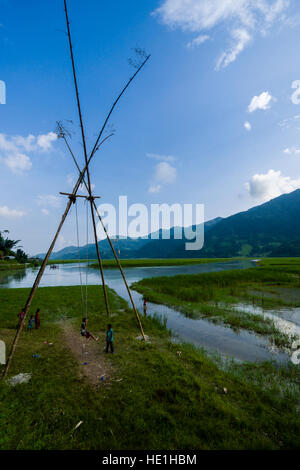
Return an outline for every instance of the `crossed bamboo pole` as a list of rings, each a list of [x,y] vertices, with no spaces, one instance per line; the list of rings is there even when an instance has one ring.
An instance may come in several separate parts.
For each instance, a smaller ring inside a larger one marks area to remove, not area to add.
[[[88,199],[90,203],[90,207],[92,219],[94,238],[97,255],[98,262],[101,275],[104,297],[107,315],[110,316],[108,299],[106,286],[104,277],[102,261],[100,254],[98,243],[96,226],[95,221],[94,209],[93,202],[94,200],[91,187],[90,173],[88,163],[88,158],[86,144],[85,134],[82,115],[77,80],[73,50],[70,29],[70,25],[69,20],[66,0],[64,0],[66,22],[69,44],[70,54],[72,66],[74,84],[79,118],[80,124],[83,147],[84,151],[85,163],[87,167],[86,171],[88,184],[87,185],[88,195],[89,195]]]
[[[116,252],[110,237],[101,217],[94,199],[93,200],[93,207],[98,217],[104,231],[113,253],[117,264],[121,274],[126,288],[133,308],[144,340],[146,340],[141,321],[133,299],[132,295],[125,276],[124,272],[119,259]],[[73,152],[68,142],[64,133],[61,134],[61,135],[71,155],[76,166],[78,171],[80,172],[80,168]],[[83,183],[88,190],[88,185],[83,177]]]
[[[86,157],[86,148],[85,151],[85,167],[80,172],[79,177],[70,196],[65,210],[63,214],[57,230],[39,270],[24,307],[24,314],[23,319],[20,323],[13,341],[9,355],[4,369],[2,375],[2,379],[5,380],[11,364],[20,336],[25,324],[27,315],[37,289],[39,285],[47,264],[63,225],[69,212],[74,199],[88,169],[91,160],[104,142],[109,136],[101,141],[101,138],[108,122],[117,104],[122,96],[149,59],[151,55],[148,55],[125,85],[112,105],[101,128],[94,146],[88,160]],[[117,256],[109,237],[108,239],[120,270],[127,289],[144,339],[145,337],[140,319],[136,309],[124,274]],[[94,198],[91,202],[94,208],[97,210]],[[66,0],[64,0],[66,16],[67,18],[67,7]],[[104,228],[105,232],[108,236],[106,229]],[[95,246],[99,246],[97,242]],[[99,216],[98,210],[97,215]]]

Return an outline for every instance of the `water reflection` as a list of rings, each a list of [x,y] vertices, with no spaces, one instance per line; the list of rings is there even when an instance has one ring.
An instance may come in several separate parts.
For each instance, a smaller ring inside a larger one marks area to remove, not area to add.
[[[185,341],[190,342],[198,346],[202,346],[213,353],[217,352],[226,357],[234,358],[243,361],[256,361],[275,360],[279,362],[287,361],[289,356],[277,350],[271,350],[269,342],[265,338],[246,331],[235,332],[230,328],[215,324],[205,319],[196,320],[188,318],[179,312],[169,307],[148,302],[146,312],[150,315],[159,314],[167,317],[167,327],[171,329]],[[147,267],[125,268],[124,271],[129,285],[144,278],[163,276],[171,276],[181,274],[194,274],[252,267],[256,264],[249,261],[233,261],[233,262],[178,266]],[[58,265],[58,269],[54,270],[47,266],[39,286],[64,286],[80,284],[80,271],[81,269],[83,282],[90,284],[100,284],[100,276],[97,270],[78,263]],[[8,287],[12,288],[31,287],[38,271],[38,267],[23,271],[5,275],[0,282],[0,287]],[[119,295],[129,302],[129,297],[118,269],[109,268],[104,270],[107,284],[116,291]],[[142,297],[139,293],[132,291],[133,298],[138,309],[143,313]]]
[[[3,287],[10,287],[10,284],[15,281],[18,284],[27,277],[28,273],[27,273],[26,269],[17,269],[19,270],[0,271],[0,286]]]

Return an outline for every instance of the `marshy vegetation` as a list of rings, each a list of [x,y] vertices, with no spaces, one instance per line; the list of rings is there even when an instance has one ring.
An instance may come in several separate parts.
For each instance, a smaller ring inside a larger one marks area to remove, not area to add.
[[[215,322],[222,322],[235,329],[246,329],[266,336],[278,346],[289,346],[292,339],[284,333],[278,331],[272,319],[265,318],[261,315],[238,311],[231,307],[241,301],[258,305],[264,308],[300,307],[300,258],[295,259],[270,259],[260,261],[257,268],[190,275],[183,275],[168,277],[146,278],[131,286],[146,297],[150,301],[172,306],[190,317],[195,318],[205,317]]]
[[[132,267],[144,267],[167,266],[173,266],[196,265],[203,264],[224,262],[229,261],[234,259],[232,258],[222,258],[190,259],[186,258],[158,259],[152,259],[148,258],[146,259],[120,259],[120,262],[123,268]],[[117,264],[115,260],[111,259],[112,260],[103,260],[103,267],[110,268],[118,268]],[[98,269],[98,264],[96,263],[89,266]]]
[[[104,356],[103,347],[107,318],[101,289],[97,286],[89,286],[89,325],[92,331],[100,336],[100,342],[95,345],[112,370],[112,374],[96,387],[91,385],[82,373],[83,366],[74,357],[64,340],[63,325],[69,324],[74,330],[74,335],[80,335],[79,331],[82,314],[80,306],[80,287],[39,288],[31,310],[41,307],[41,329],[22,333],[10,372],[10,377],[20,373],[32,373],[30,382],[12,387],[6,383],[0,382],[0,449],[7,449],[201,449],[296,449],[300,447],[300,417],[299,410],[300,388],[300,372],[298,366],[271,364],[237,364],[209,358],[204,351],[187,344],[175,344],[160,318],[143,318],[144,330],[151,340],[145,343],[135,339],[139,333],[134,315],[125,302],[109,289],[109,298],[113,314],[111,318],[115,334],[115,355]],[[28,289],[1,289],[0,315],[1,335],[9,347],[15,331],[18,312],[28,294]],[[81,420],[81,426],[74,430]]]

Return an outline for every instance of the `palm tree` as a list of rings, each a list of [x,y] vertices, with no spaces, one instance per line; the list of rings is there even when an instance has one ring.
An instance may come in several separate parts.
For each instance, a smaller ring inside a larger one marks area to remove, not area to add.
[[[10,232],[8,230],[4,230],[2,233],[0,230],[0,252],[4,253],[3,254],[2,256],[8,256],[11,254],[12,250],[12,248],[16,246],[20,241],[21,240],[13,240],[9,239],[6,235],[6,238],[4,238],[3,234],[6,234]]]

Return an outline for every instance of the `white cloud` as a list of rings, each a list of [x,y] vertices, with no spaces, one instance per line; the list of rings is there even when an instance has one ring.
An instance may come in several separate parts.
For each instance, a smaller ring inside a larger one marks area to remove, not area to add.
[[[195,38],[187,43],[186,47],[189,49],[195,48],[196,47],[202,44],[207,41],[210,37],[211,36],[205,35],[200,35]]]
[[[4,134],[0,134],[0,162],[4,163],[12,172],[17,173],[32,169],[32,163],[30,158],[27,153],[40,151],[42,152],[46,152],[52,149],[52,144],[57,138],[56,134],[50,132],[47,134],[43,134],[36,136],[31,134],[25,137],[19,135],[13,136],[8,136]]]
[[[152,193],[156,193],[160,192],[161,186],[162,185],[157,184],[159,185],[154,185],[149,187],[149,192]]]
[[[244,126],[247,131],[251,131],[252,127],[250,123],[247,121],[244,123]]]
[[[156,160],[169,162],[173,162],[177,159],[173,156],[167,156],[159,154],[156,154],[148,153],[147,156],[149,158],[155,159]]]
[[[285,154],[292,155],[296,155],[300,154],[300,149],[299,149],[295,147],[289,147],[291,148],[287,148],[283,151]]]
[[[14,209],[10,209],[6,206],[0,206],[0,217],[14,218],[18,218],[23,217],[26,213],[23,211],[18,210]]]
[[[153,179],[148,191],[151,193],[158,193],[162,189],[163,185],[167,184],[171,184],[175,182],[177,177],[177,172],[176,168],[169,163],[169,161],[173,162],[174,157],[168,157],[160,155],[152,154],[148,154],[148,157],[157,159],[161,161],[155,165]]]
[[[0,162],[3,162],[12,172],[17,173],[21,171],[28,170],[31,168],[32,164],[29,157],[20,151],[20,149],[15,145],[13,141],[7,138],[5,134],[0,134]]]
[[[246,189],[249,193],[251,197],[255,200],[259,202],[265,202],[276,197],[280,196],[281,194],[288,193],[300,188],[300,178],[296,179],[292,179],[291,177],[282,175],[280,171],[276,171],[271,169],[265,174],[256,174],[252,177],[250,181],[245,184]]]
[[[31,134],[26,137],[20,136],[15,136],[11,137],[11,141],[16,147],[20,147],[24,149],[27,153],[28,152],[34,151],[35,147],[35,141],[36,139],[34,135]]]
[[[32,166],[32,163],[30,159],[27,155],[17,152],[13,153],[8,153],[5,158],[1,157],[0,158],[3,162],[12,172],[17,173],[28,170],[30,170]]]
[[[44,214],[42,215],[48,215],[49,213],[50,212],[46,209],[44,208],[40,211]]]
[[[254,96],[251,101],[248,107],[248,111],[251,113],[259,109],[262,110],[266,110],[270,108],[271,106],[271,102],[276,100],[268,91],[264,91],[266,92],[262,92],[259,96]]]
[[[290,4],[290,0],[176,0],[163,0],[161,6],[152,13],[157,16],[161,22],[172,28],[179,28],[185,31],[197,34],[195,40],[197,46],[197,38],[205,36],[202,34],[221,25],[226,27],[231,37],[232,44],[229,50],[223,52],[218,62],[219,68],[227,66],[234,61],[250,41],[255,34],[260,34],[265,35],[275,21],[286,21],[286,17],[284,13]],[[193,44],[193,40],[189,42]]]
[[[67,182],[69,186],[73,188],[74,187],[77,180],[74,174],[68,174],[67,177]],[[87,194],[87,190],[84,183],[82,183],[77,190],[83,194]],[[92,193],[95,189],[95,184],[93,183],[91,183],[91,187]]]
[[[59,250],[64,248],[66,247],[74,244],[74,241],[70,240],[66,240],[63,235],[60,234],[58,237],[56,244],[56,245]]]
[[[176,179],[176,175],[177,173],[176,168],[172,166],[167,162],[161,162],[156,165],[155,172],[155,179],[158,183],[167,184],[174,183]]]
[[[68,174],[67,177],[67,184],[73,188],[74,187],[76,182],[75,175],[73,174]]]
[[[88,194],[88,192],[86,187],[83,182],[79,187],[78,191],[79,189],[79,193],[80,192],[83,194]],[[95,188],[95,184],[91,183],[91,191],[94,192]]]
[[[247,30],[243,29],[236,29],[231,32],[232,40],[232,46],[227,51],[223,52],[217,62],[216,70],[227,67],[231,63],[235,61],[237,57],[245,48],[251,41],[251,37]]]
[[[38,195],[36,201],[39,206],[47,206],[55,208],[59,208],[61,205],[61,198],[55,195]]]
[[[53,132],[48,132],[50,133],[42,135],[44,134],[38,136],[37,139],[36,145],[43,151],[46,152],[52,149],[52,143],[57,140],[57,134]]]

